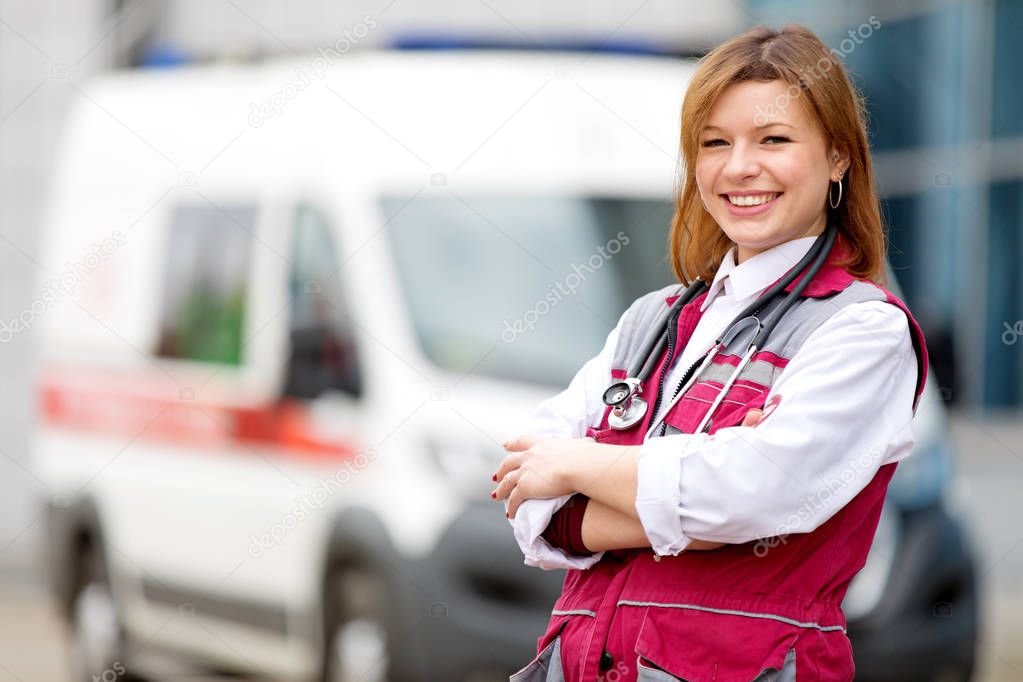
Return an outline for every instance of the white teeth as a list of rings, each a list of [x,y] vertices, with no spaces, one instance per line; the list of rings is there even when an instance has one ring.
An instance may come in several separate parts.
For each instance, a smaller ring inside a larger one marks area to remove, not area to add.
[[[770,193],[772,194],[753,195],[741,196],[727,195],[728,199],[733,205],[740,206],[752,206],[764,204],[776,198],[781,193]]]

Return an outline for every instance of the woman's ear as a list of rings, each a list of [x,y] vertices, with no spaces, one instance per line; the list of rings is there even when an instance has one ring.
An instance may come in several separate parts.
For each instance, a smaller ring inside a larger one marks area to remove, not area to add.
[[[829,151],[830,171],[830,179],[833,181],[838,181],[843,178],[850,165],[850,158],[848,153],[845,149],[837,147],[833,145]]]

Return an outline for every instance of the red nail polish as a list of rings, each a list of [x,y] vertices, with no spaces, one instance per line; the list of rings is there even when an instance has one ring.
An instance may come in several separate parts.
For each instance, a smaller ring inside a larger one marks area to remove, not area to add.
[[[495,499],[496,499],[496,492],[492,492],[491,495],[492,498]]]
[[[496,474],[494,474],[492,475],[492,479],[495,483],[497,481],[497,477]]]

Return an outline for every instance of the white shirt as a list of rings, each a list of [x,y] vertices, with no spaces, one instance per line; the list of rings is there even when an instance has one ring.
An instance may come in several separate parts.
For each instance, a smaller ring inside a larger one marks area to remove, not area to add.
[[[655,553],[675,556],[696,539],[734,544],[818,528],[861,491],[881,466],[907,457],[914,443],[912,424],[917,368],[907,317],[900,309],[881,300],[848,305],[826,320],[808,339],[777,378],[767,397],[782,396],[774,412],[758,426],[722,428],[714,434],[680,434],[658,437],[650,428],[638,453],[636,510]],[[690,340],[667,373],[659,418],[666,412],[672,391],[687,368],[705,353],[731,320],[808,251],[814,237],[788,241],[736,264],[733,249],[724,258],[701,309],[705,310]],[[620,319],[599,354],[584,364],[563,392],[540,403],[514,435],[529,433],[567,438],[585,438],[587,427],[600,425],[605,408],[601,397],[609,382],[612,356],[621,325]],[[540,538],[554,513],[570,499],[565,497],[526,500],[510,522],[527,564],[545,569],[588,568],[601,559],[603,551],[583,558],[569,556]]]

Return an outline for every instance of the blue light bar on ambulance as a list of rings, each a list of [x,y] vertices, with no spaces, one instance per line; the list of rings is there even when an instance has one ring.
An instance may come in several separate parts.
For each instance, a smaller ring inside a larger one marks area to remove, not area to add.
[[[639,40],[611,40],[603,41],[587,38],[543,38],[534,42],[492,37],[476,37],[449,35],[424,32],[411,32],[397,35],[388,42],[393,49],[408,50],[475,50],[568,51],[647,55],[677,56],[676,52],[651,42]]]

